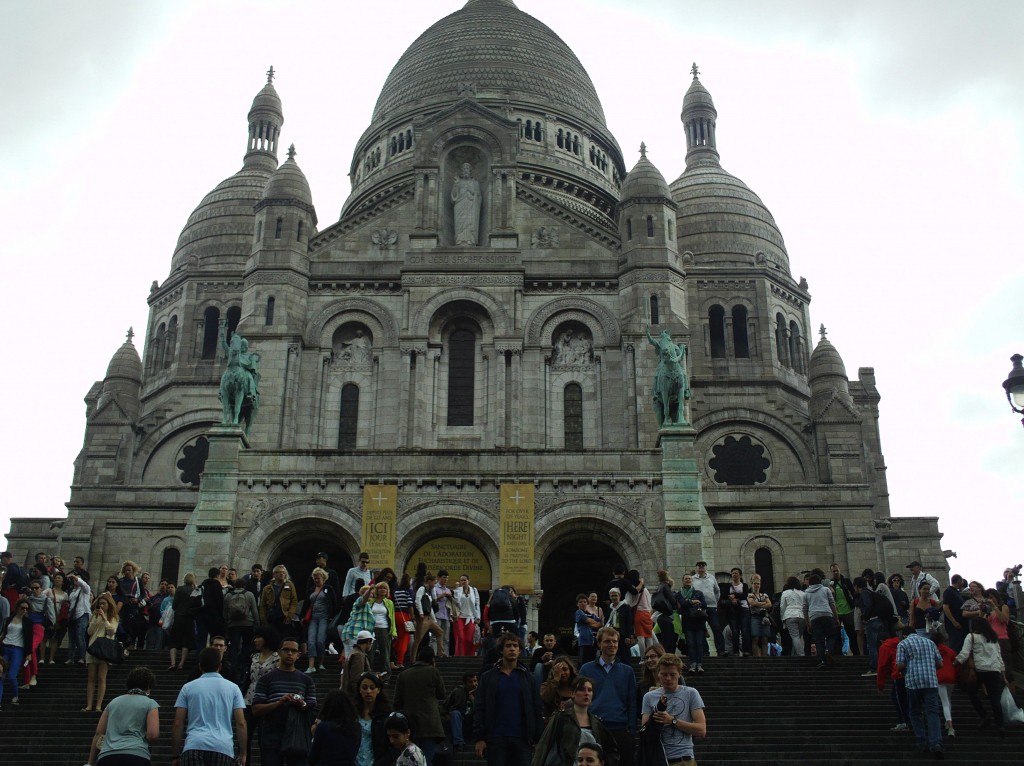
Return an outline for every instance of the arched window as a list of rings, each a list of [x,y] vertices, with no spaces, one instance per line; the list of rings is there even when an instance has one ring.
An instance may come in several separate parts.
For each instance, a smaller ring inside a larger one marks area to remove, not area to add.
[[[750,354],[749,349],[747,320],[748,322],[748,313],[746,307],[742,305],[736,305],[732,309],[734,351],[736,358],[749,358]]]
[[[572,150],[575,155],[580,155],[580,149],[579,138],[577,134],[573,140]]]
[[[650,325],[656,325],[660,323],[658,297],[655,295],[651,295],[649,300],[650,310]]]
[[[180,552],[177,548],[169,547],[163,550],[160,574],[160,579],[165,580],[170,583],[179,583]]]
[[[304,226],[304,222],[300,219],[297,224],[296,233],[296,240],[301,242],[303,234]]]
[[[784,366],[790,367],[789,350],[787,335],[787,328],[785,320],[780,312],[776,317],[776,325],[775,334],[777,354],[779,363]]]
[[[204,311],[204,327],[203,342],[201,354],[201,359],[215,359],[218,345],[219,322],[220,316],[218,308],[211,306]]]
[[[536,121],[534,125],[534,133],[533,137],[535,141],[541,141],[542,139],[541,121]]]
[[[259,220],[257,223],[256,234],[256,240],[258,241],[262,239],[263,221]]]
[[[789,328],[789,352],[791,367],[798,372],[803,372],[803,366],[802,341],[800,332],[800,328],[796,321],[791,321]]]
[[[755,564],[755,572],[762,578],[761,589],[762,593],[774,594],[776,591],[774,580],[773,555],[770,549],[766,547],[760,547],[755,552],[754,558]]]
[[[406,148],[412,148],[413,135],[411,129],[406,130]]]
[[[565,386],[563,394],[564,410],[564,442],[566,450],[583,450],[583,444],[582,387],[577,383],[570,383]]]
[[[226,314],[227,322],[227,337],[229,340],[236,330],[241,318],[241,308],[237,306],[233,306],[228,309]]]
[[[166,369],[170,367],[173,361],[175,355],[176,349],[177,327],[178,321],[176,316],[172,316],[168,324],[167,332],[164,337],[163,356],[163,368]]]
[[[271,296],[267,298],[265,317],[265,324],[268,326],[273,325],[274,321],[275,297]]]
[[[725,330],[725,312],[723,307],[716,304],[709,309],[709,325],[711,352],[712,358],[726,358]]]
[[[633,236],[632,231],[632,227],[631,218],[627,218],[626,224],[627,226],[627,239],[632,241]]]
[[[646,218],[646,230],[648,238],[654,238],[654,227],[653,216],[649,215]]]
[[[276,239],[280,239],[282,235],[283,231],[283,217],[278,217],[276,221],[275,236]]]
[[[390,144],[390,153],[393,157],[397,153],[398,149],[398,143],[395,137],[392,137]]]
[[[557,145],[560,149],[565,147],[565,140],[563,131],[560,127],[557,134]]]
[[[151,342],[150,359],[150,368],[152,372],[163,368],[164,349],[164,339],[166,331],[165,323],[161,323],[158,327],[154,336]]]
[[[342,386],[339,426],[338,449],[356,449],[357,442],[359,390],[356,385],[349,383]]]
[[[457,329],[451,333],[449,340],[448,369],[448,403],[447,426],[473,426],[474,420],[475,334],[467,329]]]

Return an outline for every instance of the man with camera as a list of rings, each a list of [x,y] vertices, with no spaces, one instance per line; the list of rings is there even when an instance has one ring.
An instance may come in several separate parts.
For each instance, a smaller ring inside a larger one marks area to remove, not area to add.
[[[282,752],[282,746],[288,722],[290,709],[297,708],[304,713],[309,723],[313,723],[311,713],[317,709],[316,688],[310,675],[298,670],[295,666],[300,654],[298,642],[293,638],[286,638],[280,643],[278,667],[261,677],[257,682],[252,704],[254,717],[261,720],[260,737],[261,763],[265,766],[306,766],[306,757]]]
[[[691,687],[679,684],[682,674],[682,661],[676,654],[665,654],[658,661],[657,672],[661,688],[645,693],[642,702],[642,725],[647,726],[651,720],[658,725],[661,742],[669,766],[695,766],[693,736],[703,737],[707,734],[703,700],[699,693]]]

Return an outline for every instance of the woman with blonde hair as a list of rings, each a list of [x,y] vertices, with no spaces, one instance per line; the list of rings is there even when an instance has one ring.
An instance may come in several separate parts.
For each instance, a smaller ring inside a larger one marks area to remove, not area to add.
[[[338,607],[336,593],[327,583],[329,576],[326,570],[317,566],[312,573],[312,588],[306,596],[303,621],[308,624],[307,636],[308,648],[308,667],[305,673],[314,673],[317,669],[325,671],[324,660],[326,652],[328,626]]]
[[[111,639],[115,637],[119,623],[118,612],[112,596],[105,592],[99,595],[92,605],[93,612],[87,628],[88,646],[92,646],[101,637]],[[100,712],[105,694],[107,673],[109,666],[107,662],[96,657],[87,651],[86,660],[88,671],[86,702],[83,712]]]

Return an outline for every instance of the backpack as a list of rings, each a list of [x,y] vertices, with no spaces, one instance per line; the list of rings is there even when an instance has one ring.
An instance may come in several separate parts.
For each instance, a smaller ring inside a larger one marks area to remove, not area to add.
[[[511,598],[507,590],[503,588],[498,588],[491,596],[489,604],[489,614],[491,620],[509,620],[515,618]]]
[[[189,596],[190,601],[189,602],[194,612],[202,609],[205,605],[204,589],[202,583],[193,589]]]
[[[247,620],[250,616],[246,599],[247,592],[237,593],[232,592],[225,595],[226,610],[228,621],[239,622]]]
[[[883,595],[874,590],[870,590],[872,601],[872,605],[871,614],[866,617],[870,618],[875,617],[879,618],[884,622],[888,622],[895,618],[895,613],[892,603]]]

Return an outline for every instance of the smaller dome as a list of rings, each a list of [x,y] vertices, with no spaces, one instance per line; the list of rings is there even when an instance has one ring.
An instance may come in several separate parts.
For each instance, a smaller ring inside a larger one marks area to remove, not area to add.
[[[683,112],[696,107],[704,107],[716,111],[711,95],[694,74],[694,78],[684,97],[683,104]]]
[[[815,382],[840,378],[848,383],[848,378],[844,363],[839,353],[827,338],[825,334],[825,329],[822,325],[821,332],[821,338],[811,355],[808,367],[808,377],[813,389]]]
[[[259,92],[254,99],[249,113],[250,117],[254,112],[261,111],[268,111],[272,112],[283,119],[283,107],[282,102],[272,82],[268,82]]]
[[[270,177],[263,191],[262,200],[296,200],[308,205],[312,205],[311,191],[307,179],[295,161],[295,146],[289,146],[288,158]]]
[[[129,329],[128,338],[113,355],[106,371],[105,380],[118,379],[141,383],[143,378],[143,366],[139,355],[131,339],[134,333]]]
[[[635,198],[662,198],[671,201],[671,194],[667,183],[663,175],[647,157],[645,144],[641,144],[641,156],[634,167],[627,175],[622,184],[620,191],[620,198],[622,202]]]

